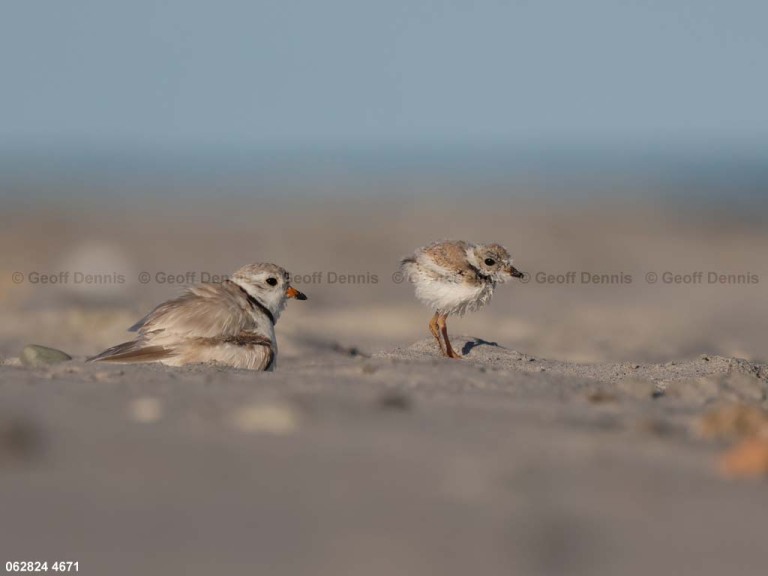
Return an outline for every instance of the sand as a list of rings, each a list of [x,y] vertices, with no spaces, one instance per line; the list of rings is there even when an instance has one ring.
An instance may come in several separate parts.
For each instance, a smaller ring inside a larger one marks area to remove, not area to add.
[[[428,208],[415,201],[405,206],[334,205],[303,212],[281,231],[272,217],[244,217],[240,208],[193,208],[182,219],[157,216],[137,232],[131,218],[100,208],[44,213],[21,207],[13,218],[4,213],[3,241],[17,247],[4,262],[0,332],[0,545],[3,560],[79,561],[81,574],[254,574],[371,575],[412,574],[757,575],[765,574],[764,545],[768,524],[768,485],[765,479],[726,478],[717,463],[735,440],[701,435],[702,417],[721,406],[767,407],[765,256],[768,232],[748,219],[700,214],[683,219],[646,207],[569,210],[533,205],[507,215],[504,207],[466,207],[484,221],[458,224],[450,236],[502,241],[518,254],[516,264],[530,271],[620,273],[633,274],[633,283],[609,286],[521,284],[500,287],[489,309],[448,323],[464,361],[441,359],[425,327],[430,314],[415,304],[410,288],[388,280],[399,257],[421,241],[441,237],[442,220],[422,219]],[[304,285],[310,301],[290,304],[277,326],[281,355],[276,373],[256,373],[211,366],[176,367],[85,364],[84,358],[126,338],[125,327],[178,287],[132,280],[142,271],[233,270],[253,251],[296,270],[379,275],[378,283]],[[99,260],[87,243],[111,250],[106,259],[131,281],[112,287],[46,286],[8,282],[11,272],[57,272]],[[649,285],[641,274],[716,270],[759,275],[758,285]],[[75,359],[39,369],[18,365],[20,349],[29,342],[61,348]]]

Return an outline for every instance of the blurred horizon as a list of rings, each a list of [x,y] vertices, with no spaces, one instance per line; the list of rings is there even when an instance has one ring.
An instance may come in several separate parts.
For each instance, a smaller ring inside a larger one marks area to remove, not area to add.
[[[577,198],[585,195],[685,199],[714,200],[749,203],[768,199],[768,155],[761,150],[742,146],[725,148],[706,143],[687,147],[676,145],[619,147],[566,145],[560,146],[517,145],[499,142],[480,145],[453,143],[434,145],[412,143],[325,147],[209,146],[163,149],[115,147],[39,147],[10,150],[0,148],[0,197],[32,196],[45,197],[61,193],[82,195],[126,193],[156,193],[168,196],[191,196],[213,193],[219,196],[248,193],[259,195],[308,194],[376,196],[419,193],[448,195],[469,193],[480,195],[548,196],[552,198]]]

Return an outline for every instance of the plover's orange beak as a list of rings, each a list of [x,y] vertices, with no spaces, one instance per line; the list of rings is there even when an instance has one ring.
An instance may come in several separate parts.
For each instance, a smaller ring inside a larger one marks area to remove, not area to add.
[[[293,287],[289,287],[286,292],[286,297],[290,298],[294,298],[298,300],[307,300],[307,296],[303,293],[297,290]]]

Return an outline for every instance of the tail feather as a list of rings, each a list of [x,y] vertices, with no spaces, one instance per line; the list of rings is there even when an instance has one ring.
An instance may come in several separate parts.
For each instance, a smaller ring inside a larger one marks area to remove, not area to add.
[[[131,341],[114,346],[91,358],[87,359],[87,362],[101,361],[114,362],[150,362],[157,361],[169,358],[175,355],[172,349],[169,349],[162,346],[144,346],[145,343],[140,341]]]

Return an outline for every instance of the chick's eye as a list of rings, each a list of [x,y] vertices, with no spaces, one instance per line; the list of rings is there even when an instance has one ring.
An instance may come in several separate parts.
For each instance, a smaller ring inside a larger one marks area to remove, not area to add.
[[[487,266],[492,266],[496,263],[494,259],[490,258],[486,258],[484,261]]]
[[[269,285],[274,286],[276,286],[278,282],[276,278],[272,277],[271,277],[266,280],[266,281]]]

